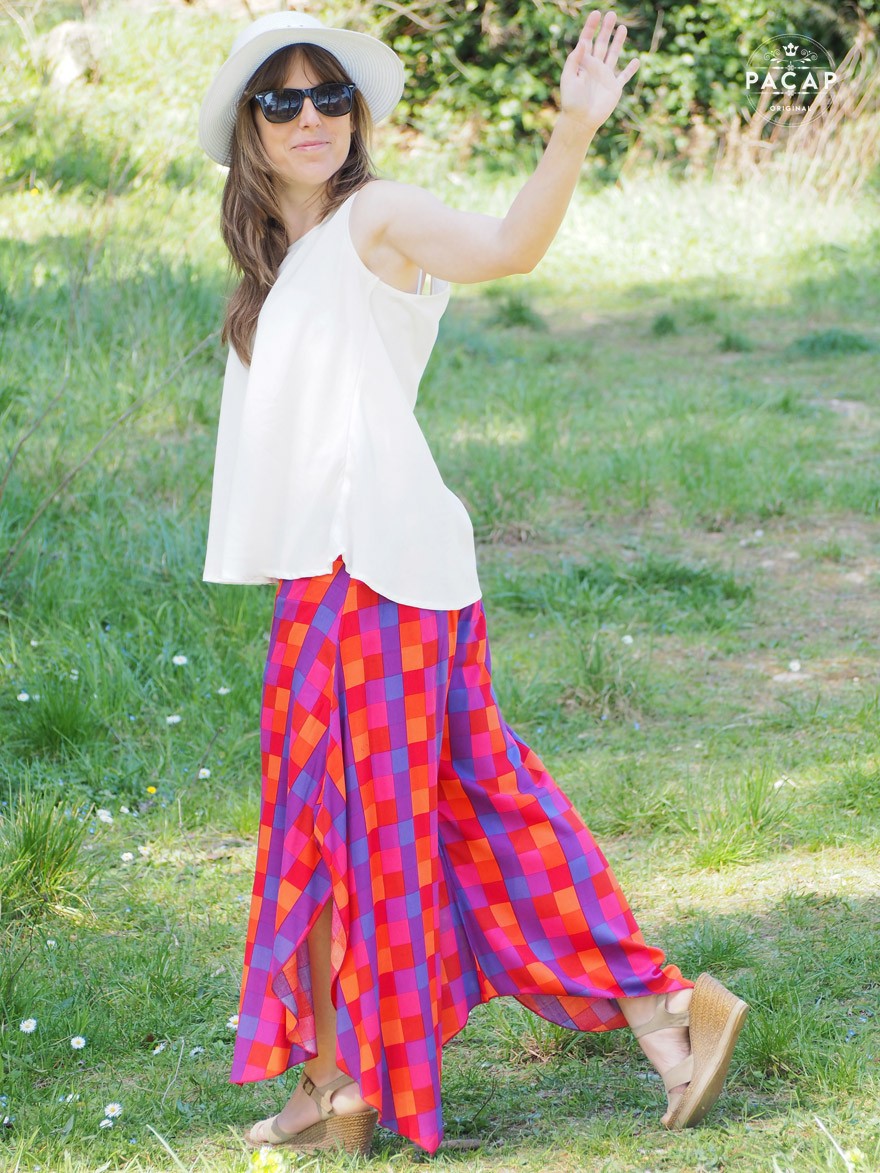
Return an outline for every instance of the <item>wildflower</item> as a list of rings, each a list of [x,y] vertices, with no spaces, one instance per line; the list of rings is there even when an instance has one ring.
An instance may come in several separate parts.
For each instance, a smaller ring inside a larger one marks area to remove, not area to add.
[[[268,1146],[264,1146],[251,1156],[251,1162],[249,1166],[250,1173],[281,1173],[289,1167],[286,1162],[285,1157]]]
[[[201,767],[198,772],[198,779],[206,779],[211,777],[211,770],[205,767]]]
[[[174,725],[180,723],[182,717],[178,714],[173,714],[166,717],[166,724],[170,725]]]
[[[123,1109],[121,1104],[117,1102],[110,1102],[104,1109],[104,1115],[107,1117],[116,1117],[120,1115]]]
[[[37,1020],[34,1018],[27,1018],[20,1023],[20,1030],[25,1033],[32,1033],[35,1031],[37,1024]]]
[[[793,673],[801,672],[801,665],[800,661],[795,659],[789,662],[788,666],[788,670]]]
[[[182,666],[188,664],[188,659],[186,655],[181,654],[177,654],[172,657],[172,663],[177,666]]]
[[[131,862],[134,858],[133,852],[127,851],[122,853],[120,858],[124,862]]]
[[[25,702],[29,701],[30,697],[26,691],[21,691],[17,696],[17,700],[21,702]]]
[[[40,642],[35,639],[31,639],[30,642],[30,646],[34,648],[38,647]]]
[[[129,807],[125,806],[120,806],[120,813],[126,815],[130,813]]]
[[[154,794],[157,792],[157,788],[154,786],[148,786],[146,789],[148,794]]]
[[[112,814],[109,810],[101,808],[96,812],[98,819],[103,822],[108,824],[112,824],[114,820]]]
[[[217,689],[217,694],[221,696],[228,695],[231,690],[228,686],[222,686]]]
[[[143,845],[139,845],[138,850],[139,854],[143,856],[148,856],[150,851],[149,846]]]
[[[73,1036],[70,1041],[71,1048],[75,1050],[82,1050],[86,1045],[86,1039],[82,1036]]]
[[[113,1119],[105,1118],[100,1121],[99,1127],[103,1129],[110,1128],[114,1126]]]
[[[237,1029],[239,1022],[239,1015],[234,1013],[227,1021],[227,1028],[234,1030],[238,1030]]]
[[[55,939],[47,939],[45,943],[47,948],[55,948],[57,943]]]
[[[622,642],[627,645],[631,645],[634,641],[632,635],[627,634],[622,637]]]
[[[69,671],[69,678],[73,681],[78,681],[79,677],[79,669],[74,668]]]
[[[204,1053],[205,1048],[202,1046],[195,1046],[191,1048],[189,1053],[190,1057],[196,1056],[196,1055]]]
[[[166,1049],[167,1045],[166,1041],[162,1041],[157,1044],[153,1049],[152,1053],[155,1055],[160,1053]]]

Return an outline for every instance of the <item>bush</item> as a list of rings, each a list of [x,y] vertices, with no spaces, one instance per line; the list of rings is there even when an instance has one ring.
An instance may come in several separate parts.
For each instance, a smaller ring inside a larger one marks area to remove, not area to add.
[[[474,154],[502,166],[534,155],[550,134],[558,106],[558,82],[564,63],[593,4],[591,0],[467,0],[458,6],[432,0],[392,4],[380,2],[361,8],[361,25],[390,43],[410,68],[406,93],[394,119],[440,141],[457,144],[463,156]],[[662,157],[687,155],[690,131],[698,120],[715,140],[744,105],[744,70],[749,54],[764,40],[791,31],[816,38],[838,62],[848,52],[861,26],[870,40],[880,25],[879,0],[828,7],[797,0],[782,9],[763,0],[722,0],[709,6],[672,1],[661,7],[643,0],[616,9],[628,32],[620,62],[640,56],[640,66],[610,124],[597,141],[594,150],[610,164],[622,158],[636,139]]]

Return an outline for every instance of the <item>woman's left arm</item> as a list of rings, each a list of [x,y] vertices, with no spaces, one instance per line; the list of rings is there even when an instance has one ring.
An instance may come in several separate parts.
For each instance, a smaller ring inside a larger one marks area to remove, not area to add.
[[[462,283],[473,283],[532,270],[545,254],[561,224],[578,179],[584,157],[597,130],[619,104],[623,85],[634,75],[640,62],[635,57],[618,75],[613,71],[627,33],[622,23],[614,33],[616,18],[611,10],[603,17],[597,9],[589,14],[577,45],[566,60],[561,79],[561,110],[544,153],[536,169],[516,197],[504,219],[454,210],[420,187],[394,183],[379,183],[365,210],[371,221],[374,248],[391,249],[439,278]]]

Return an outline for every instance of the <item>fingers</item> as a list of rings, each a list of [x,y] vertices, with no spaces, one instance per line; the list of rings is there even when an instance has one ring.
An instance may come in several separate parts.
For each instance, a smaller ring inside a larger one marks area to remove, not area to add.
[[[616,17],[612,10],[606,13],[599,26],[598,36],[595,43],[593,53],[601,61],[605,60],[607,50],[612,31],[616,21]]]
[[[620,23],[615,30],[616,14],[610,9],[603,17],[599,10],[594,10],[589,13],[578,43],[579,54],[577,60],[582,60],[585,55],[592,55],[611,66],[615,65],[619,57],[627,32],[626,26]],[[598,29],[598,35],[593,45],[593,38]]]

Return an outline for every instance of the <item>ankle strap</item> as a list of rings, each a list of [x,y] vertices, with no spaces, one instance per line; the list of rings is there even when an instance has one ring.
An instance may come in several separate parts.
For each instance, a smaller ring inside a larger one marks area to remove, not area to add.
[[[350,1076],[343,1074],[328,1083],[318,1087],[310,1077],[304,1073],[301,1082],[302,1088],[318,1105],[322,1120],[329,1118],[333,1113],[331,1102],[333,1094],[343,1086],[355,1082]]]
[[[662,997],[650,1019],[643,1023],[631,1028],[635,1037],[639,1038],[647,1034],[663,1029],[675,1027],[688,1027],[690,1019],[689,1008],[683,1011],[672,1012],[667,1009],[665,1002],[665,997]]]

